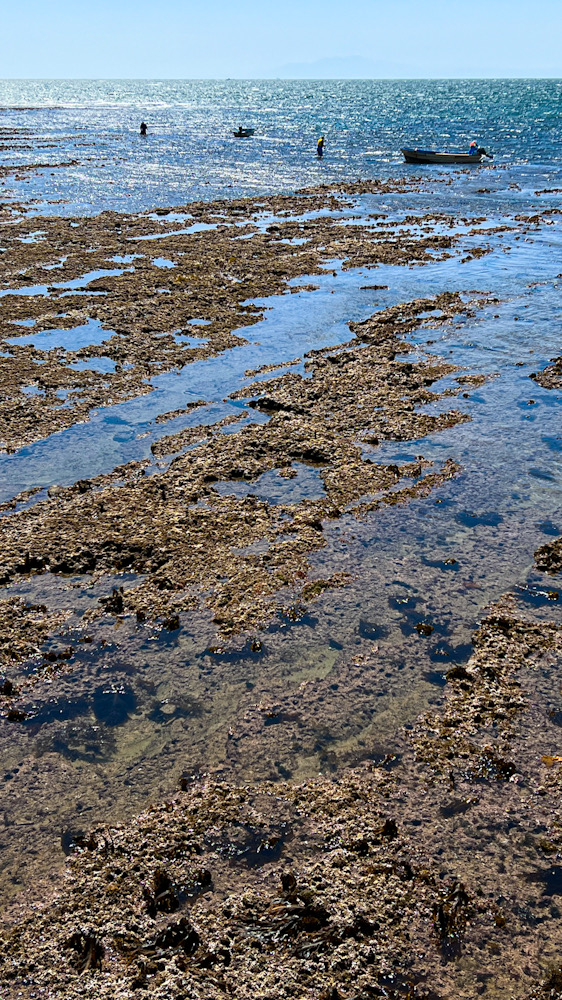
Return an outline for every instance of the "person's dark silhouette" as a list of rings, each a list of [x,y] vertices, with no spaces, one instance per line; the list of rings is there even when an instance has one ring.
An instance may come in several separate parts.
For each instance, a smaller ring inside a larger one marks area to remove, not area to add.
[[[143,120],[140,125],[140,135],[142,136],[146,136],[147,132],[147,126],[145,122]]]

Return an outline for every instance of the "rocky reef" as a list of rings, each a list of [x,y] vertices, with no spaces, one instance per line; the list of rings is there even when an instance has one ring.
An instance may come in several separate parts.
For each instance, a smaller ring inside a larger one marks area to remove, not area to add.
[[[240,785],[185,773],[179,792],[126,824],[98,828],[73,840],[67,870],[53,899],[27,915],[14,911],[0,953],[0,981],[6,996],[75,998],[96,993],[99,997],[240,998],[320,997],[345,1000],[361,996],[429,998],[559,997],[560,916],[557,901],[562,889],[562,871],[556,860],[562,834],[560,757],[536,752],[556,738],[556,724],[541,717],[539,674],[552,677],[562,661],[562,628],[552,623],[540,627],[516,612],[509,597],[494,607],[474,637],[474,653],[465,668],[449,670],[442,708],[401,733],[401,752],[295,785],[282,781]],[[261,734],[254,729],[252,753],[260,754]]]
[[[456,461],[425,457],[383,459],[385,445],[412,442],[465,425],[470,418],[462,399],[488,379],[411,344],[422,327],[453,328],[498,302],[489,293],[461,287],[376,308],[364,321],[349,321],[338,343],[307,350],[301,357],[249,368],[213,414],[199,391],[154,418],[155,439],[142,458],[61,486],[24,489],[0,507],[0,721],[7,750],[0,832],[8,860],[0,888],[6,899],[0,936],[0,993],[12,998],[104,998],[360,1000],[369,997],[418,1000],[544,1000],[562,997],[560,910],[562,837],[559,675],[562,647],[555,580],[523,611],[514,590],[488,608],[471,640],[456,645],[397,572],[384,607],[410,645],[407,658],[391,647],[385,622],[361,617],[340,643],[328,629],[307,661],[303,644],[294,663],[266,664],[266,644],[284,629],[314,627],[318,603],[345,598],[353,583],[354,561],[327,554],[333,533],[436,496],[462,471]],[[0,439],[7,454],[90,419],[95,410],[150,394],[157,378],[247,344],[245,333],[265,317],[264,297],[311,292],[337,260],[341,271],[387,263],[419,268],[457,255],[463,263],[488,254],[493,234],[527,233],[542,217],[523,216],[497,227],[433,212],[396,218],[358,208],[361,197],[420,190],[413,179],[313,188],[296,194],[75,219],[27,217],[15,206],[1,209],[3,282],[0,292]],[[553,577],[562,570],[562,541],[557,538],[536,550],[535,567]],[[459,566],[437,550],[424,565],[450,576]],[[544,388],[559,388],[559,358],[535,379]],[[465,522],[493,527],[502,515],[465,513]],[[416,663],[431,641],[429,674]]]

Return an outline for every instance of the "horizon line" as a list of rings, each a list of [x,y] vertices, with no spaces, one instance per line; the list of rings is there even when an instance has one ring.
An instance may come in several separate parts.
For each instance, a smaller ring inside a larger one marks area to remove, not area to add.
[[[0,77],[0,82],[81,82],[85,81],[124,82],[251,82],[289,82],[293,81],[305,83],[334,81],[341,82],[393,82],[416,81],[436,82],[455,81],[558,81],[562,82],[562,75],[556,76],[407,76],[370,77],[330,76],[325,77],[241,76],[217,77],[213,76],[191,77],[175,77],[157,76],[151,77],[135,76],[117,77],[91,76],[77,77],[73,76],[33,77]]]

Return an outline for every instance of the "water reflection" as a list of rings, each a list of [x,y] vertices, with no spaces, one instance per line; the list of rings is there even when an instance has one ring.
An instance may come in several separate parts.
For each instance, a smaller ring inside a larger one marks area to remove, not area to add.
[[[284,613],[266,629],[242,639],[236,649],[218,644],[210,615],[196,607],[174,622],[150,625],[125,615],[114,594],[136,582],[129,576],[97,580],[44,576],[24,579],[4,593],[72,613],[58,636],[43,646],[19,677],[22,718],[1,723],[0,742],[4,771],[1,838],[5,860],[0,890],[5,897],[15,894],[28,878],[52,878],[53,860],[61,862],[78,832],[98,822],[125,818],[172,791],[184,773],[208,772],[245,781],[304,778],[365,759],[392,759],[398,729],[442,697],[444,674],[468,660],[473,632],[488,605],[507,591],[539,620],[560,619],[562,607],[554,581],[532,570],[533,551],[562,527],[562,473],[555,429],[562,397],[531,382],[527,377],[559,349],[560,306],[555,278],[556,227],[536,234],[532,246],[497,248],[485,260],[439,262],[420,268],[377,268],[377,301],[383,305],[453,288],[490,290],[503,300],[445,328],[423,328],[412,339],[413,356],[428,350],[492,378],[462,401],[473,421],[416,442],[388,442],[374,449],[377,462],[408,462],[420,454],[437,462],[454,456],[464,471],[427,498],[356,519],[349,513],[324,526],[325,547],[310,557],[312,579],[343,571],[351,575],[349,587],[323,593],[306,607],[287,589]],[[147,453],[157,434],[156,416],[180,408],[187,398],[212,400],[207,408],[179,421],[218,419],[243,404],[223,403],[224,396],[246,383],[245,369],[294,359],[315,348],[349,339],[348,320],[363,318],[373,311],[372,273],[364,268],[315,278],[319,291],[276,297],[265,320],[251,331],[259,341],[154,380],[154,393],[100,413],[93,421],[1,460],[0,469],[7,494],[17,482],[71,481]],[[266,472],[256,483],[224,483],[218,491],[258,492],[268,502],[295,502],[319,488],[316,470],[300,463],[293,479]]]
[[[94,214],[104,209],[151,210],[157,205],[184,205],[191,201],[292,190],[303,186],[364,176],[387,177],[401,175],[451,177],[463,192],[459,206],[461,215],[466,209],[467,193],[477,214],[499,206],[525,206],[536,191],[560,186],[559,80],[342,81],[235,81],[1,81],[0,86],[4,128],[26,128],[1,157],[24,164],[36,162],[69,165],[9,178],[10,194],[17,199],[39,199],[32,209],[42,213]],[[461,172],[405,166],[400,153],[401,147],[414,144],[439,148],[465,148],[467,143],[467,105],[470,109],[470,128],[495,155],[494,166],[478,168],[468,177]],[[251,142],[242,144],[231,136],[233,124],[242,114],[254,123],[257,131]],[[320,121],[327,136],[326,156],[319,162],[314,152]],[[146,140],[138,136],[138,124],[144,116],[150,125]],[[169,218],[187,221],[181,212]]]

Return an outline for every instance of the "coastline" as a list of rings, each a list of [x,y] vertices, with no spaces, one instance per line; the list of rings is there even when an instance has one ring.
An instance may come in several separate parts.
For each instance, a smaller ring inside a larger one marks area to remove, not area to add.
[[[398,729],[388,755],[369,736],[362,751],[345,730],[345,719],[360,716],[373,695],[365,678],[379,661],[377,624],[364,623],[360,655],[332,646],[337,661],[298,681],[255,684],[223,714],[210,776],[202,754],[206,721],[195,675],[224,668],[225,692],[246,662],[259,666],[266,629],[306,625],[321,598],[328,600],[354,580],[352,565],[320,576],[313,562],[334,527],[438,493],[461,467],[420,455],[412,462],[377,462],[377,450],[386,443],[415,441],[465,424],[470,414],[446,403],[489,379],[434,355],[411,359],[410,335],[423,325],[446,327],[498,304],[488,292],[461,288],[376,309],[366,319],[346,322],[352,337],[244,372],[246,384],[224,395],[229,411],[198,423],[208,400],[198,398],[156,415],[152,455],[46,491],[28,489],[5,502],[1,524],[3,584],[34,585],[44,575],[98,588],[88,610],[73,618],[72,600],[52,592],[47,605],[18,596],[2,600],[5,635],[1,709],[5,726],[49,732],[44,750],[55,772],[56,747],[65,767],[97,765],[94,730],[105,730],[107,748],[142,703],[129,666],[104,686],[103,671],[81,688],[80,671],[119,635],[141,630],[164,641],[185,627],[208,634],[206,668],[191,671],[186,694],[180,673],[163,722],[201,719],[196,741],[170,758],[186,761],[183,793],[111,832],[68,829],[69,871],[52,883],[56,901],[22,921],[26,895],[10,908],[0,978],[14,995],[80,996],[89,988],[109,997],[131,996],[148,987],[157,996],[350,997],[358,994],[421,997],[530,995],[559,948],[554,889],[547,874],[558,851],[559,765],[556,755],[538,752],[546,734],[535,704],[547,697],[539,679],[544,663],[552,675],[560,655],[560,624],[541,625],[506,597],[490,610],[474,640],[475,653],[444,673],[444,692],[432,717],[410,705],[407,727]],[[15,337],[2,384],[14,394],[1,415],[7,453],[84,422],[103,403],[118,404],[151,392],[150,379],[242,347],[265,312],[253,300],[289,294],[306,297],[336,259],[342,270],[387,264],[421,267],[463,253],[467,261],[489,253],[494,234],[527,235],[539,216],[488,228],[479,220],[460,220],[429,212],[396,225],[385,218],[351,223],[359,196],[385,191],[375,182],[279,198],[185,207],[190,224],[217,228],[175,235],[179,221],[108,213],[88,220],[30,219],[23,228],[48,227],[46,243],[22,243],[4,291],[20,290],[23,265],[28,289],[42,288],[41,271],[56,264],[57,283],[33,295],[4,295],[0,301],[3,336]],[[45,352],[21,341],[14,316],[39,334],[97,323],[113,335],[100,344]],[[272,473],[289,491],[281,502],[218,490],[216,484],[255,484]],[[135,258],[113,273],[83,280],[113,257],[138,253],[154,233],[165,268]],[[420,644],[435,630],[413,603],[408,625]],[[517,830],[516,890],[501,841]],[[537,557],[537,568],[559,572],[558,541]],[[97,725],[72,736],[73,720],[94,712]],[[102,357],[114,362],[113,372],[74,367]],[[29,385],[42,389],[41,397],[18,398]],[[536,384],[557,387],[550,370]]]

